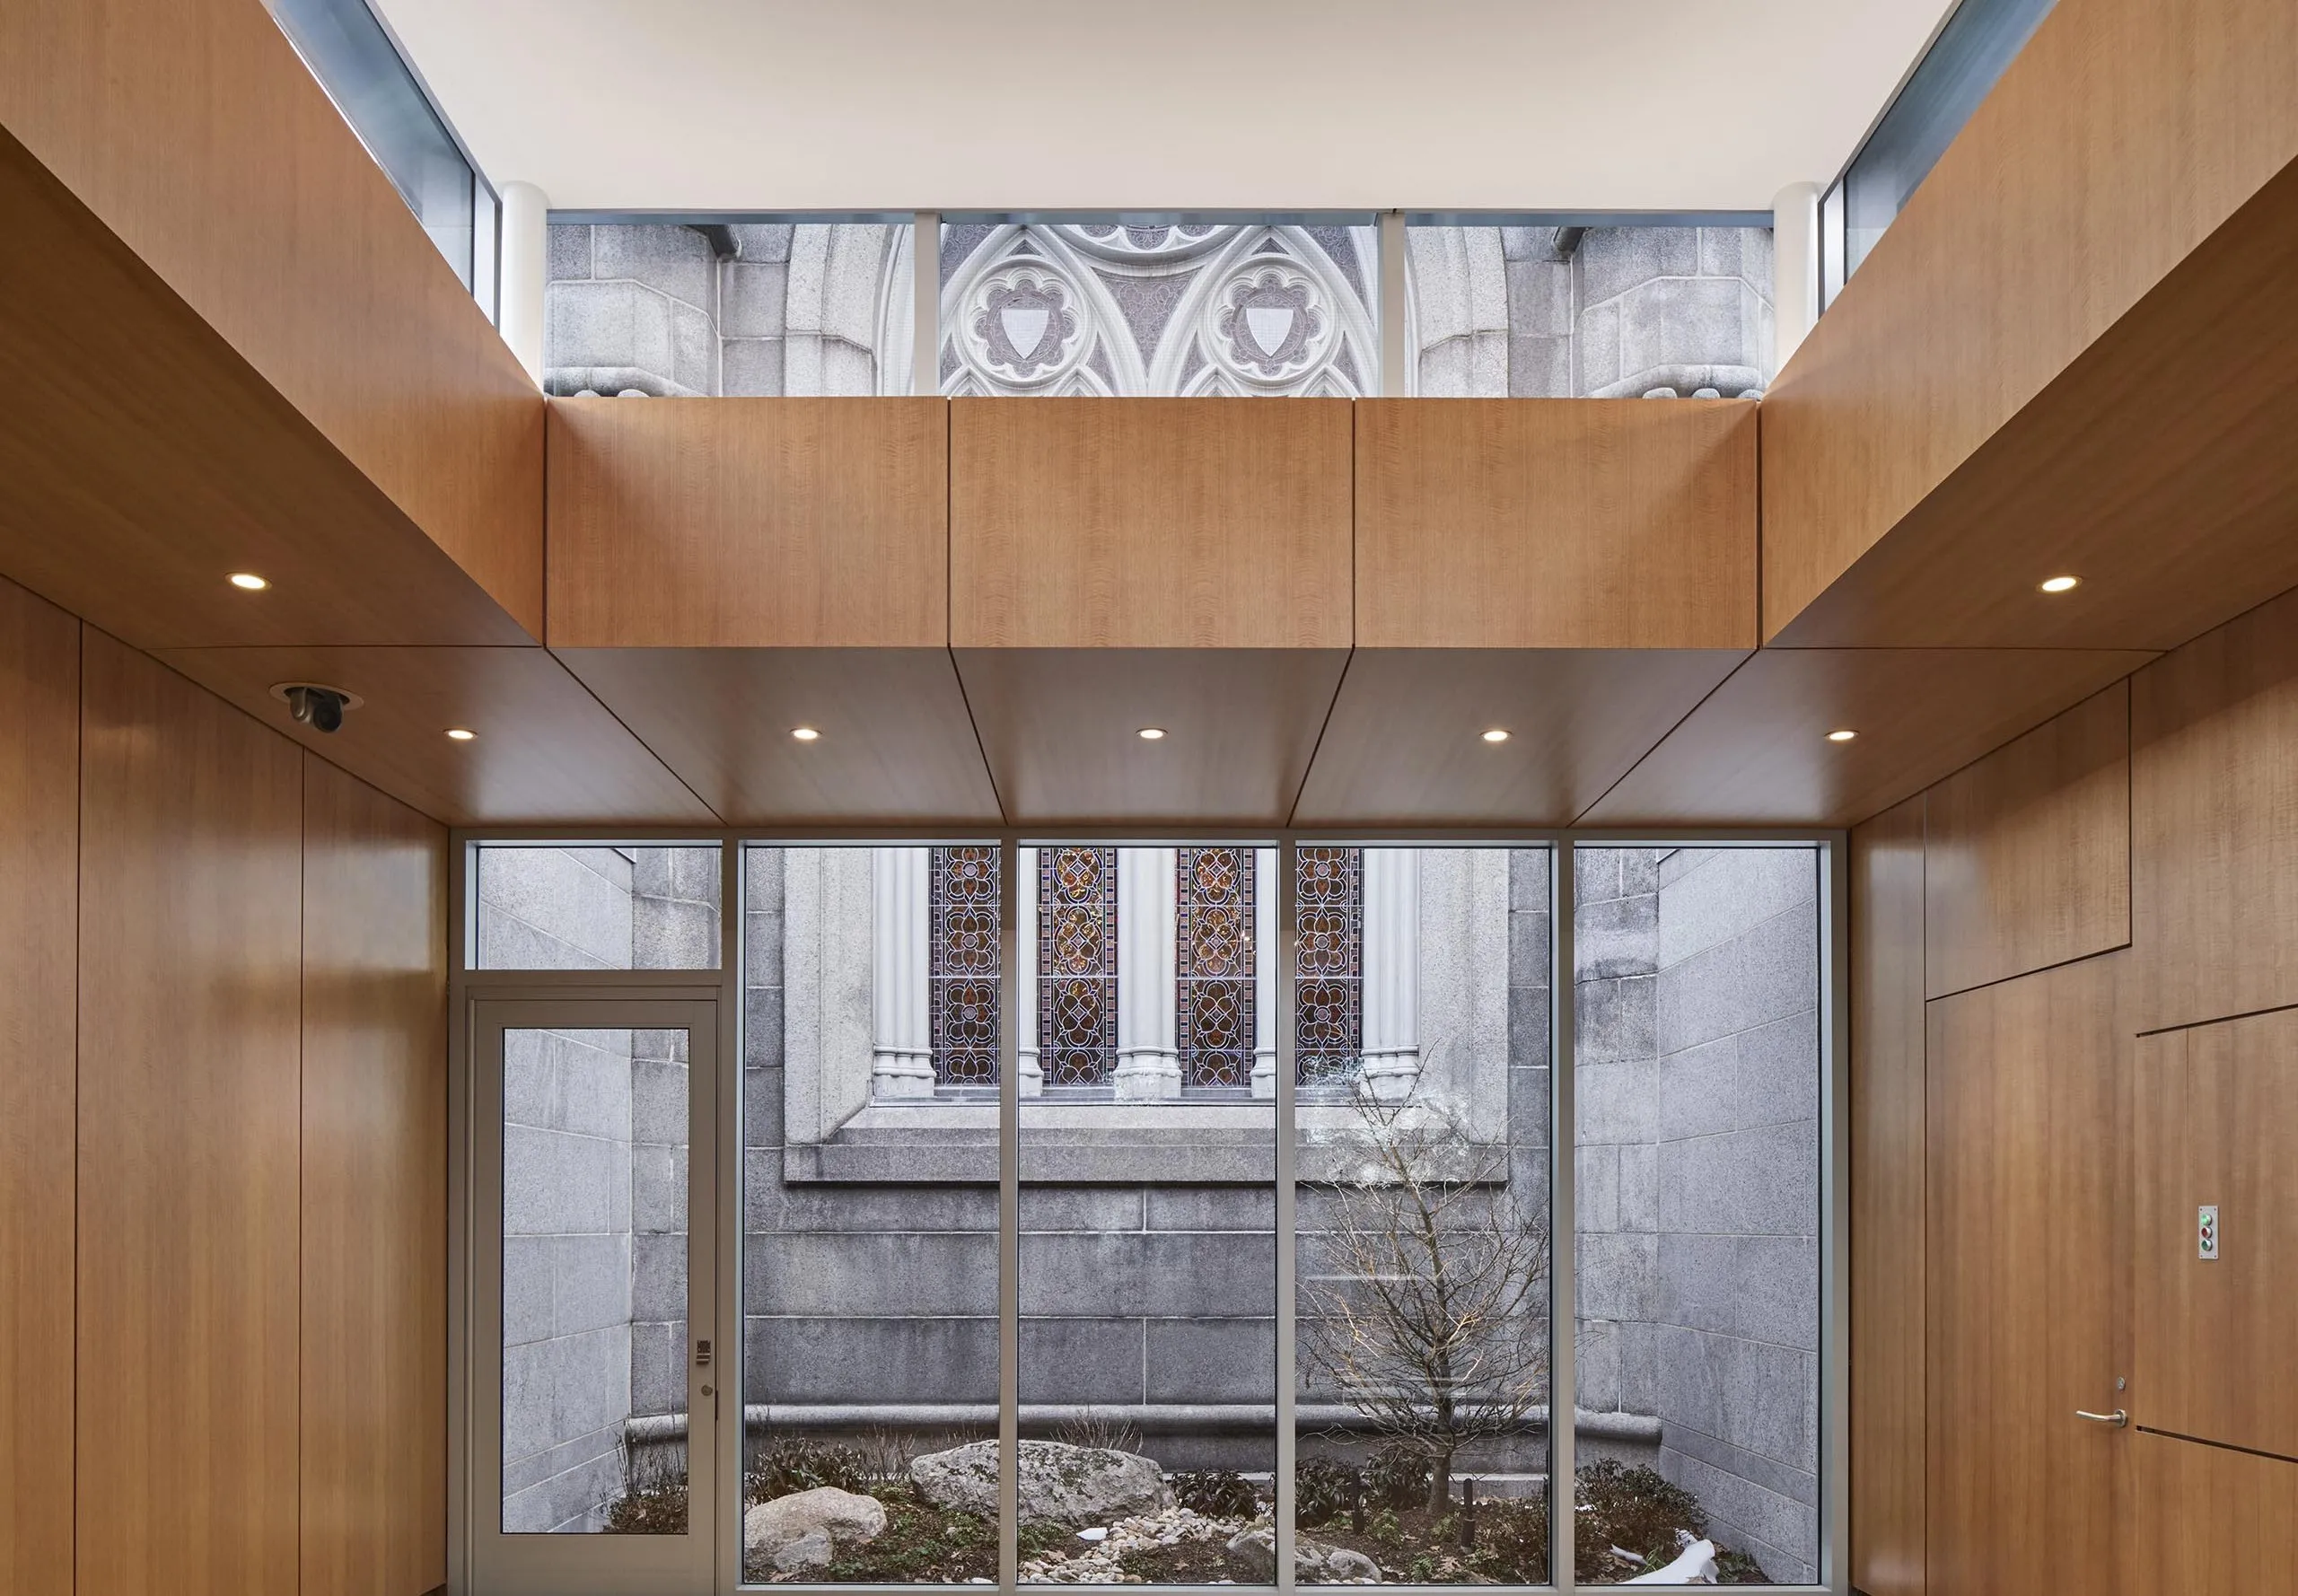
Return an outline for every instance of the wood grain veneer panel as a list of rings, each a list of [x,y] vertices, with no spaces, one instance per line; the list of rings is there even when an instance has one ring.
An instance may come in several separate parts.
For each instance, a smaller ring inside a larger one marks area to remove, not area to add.
[[[2209,1445],[2141,1433],[2131,1439],[2130,1557],[2122,1590],[2132,1592],[2241,1592],[2243,1596],[2298,1596],[2298,1463],[2262,1458]]]
[[[1925,799],[1919,794],[1872,819],[1850,835],[1851,1403],[1851,1579],[1868,1596],[1922,1596],[1925,1590]]]
[[[1294,817],[1301,825],[1431,824],[1565,825],[1596,801],[1746,656],[1741,650],[1360,649],[1352,654]],[[1486,743],[1481,733],[1496,726],[1511,733],[1503,744]]]
[[[137,645],[304,642],[517,644],[529,636],[513,617],[189,305],[15,140],[0,132],[0,297],[11,309],[7,337],[0,341],[0,568],[52,601]],[[250,596],[226,584],[233,571],[252,571],[271,580],[271,591]],[[540,570],[539,478],[530,551]],[[539,398],[535,453],[521,469],[540,470]]]
[[[1628,404],[1609,400],[1364,400],[1355,406],[1356,521],[1356,641],[1360,647],[1586,648],[1747,648],[1756,642],[1757,405],[1741,399]]]
[[[130,1596],[293,1596],[298,1586],[298,1336],[302,753],[287,741],[162,667],[91,628],[85,635],[79,1011],[77,1558],[80,1590]]]
[[[73,1588],[75,1032],[80,624],[11,583],[0,583],[0,947],[5,947],[6,980],[0,982],[0,1587],[24,1592],[69,1592]]]
[[[559,651],[566,666],[722,819],[731,825],[997,822],[999,804],[950,653],[940,649],[578,649]],[[801,725],[820,732],[818,741],[800,743],[789,733]]]
[[[312,755],[304,765],[301,1346],[301,1596],[409,1596],[446,1581],[447,1310],[446,835],[443,829]]]
[[[2298,156],[2298,13],[2283,0],[2067,0],[2052,11],[1770,389],[1763,404],[1764,636],[1772,637],[1934,493]],[[2206,427],[2242,429],[2284,399],[2240,381]],[[2096,461],[2033,453],[1997,462],[2083,495],[2080,473]],[[2067,523],[2054,517],[2039,536],[1989,519],[1971,534],[2043,555]],[[2175,357],[2178,330],[2168,325],[2123,376],[2134,394],[2169,392],[2139,368]],[[2246,338],[2252,327],[2219,299],[2202,299],[2181,319],[2189,338],[2216,317]],[[2121,481],[2147,463],[2106,457]],[[2115,528],[2161,542],[2159,522]],[[2180,504],[2182,550],[2194,533]],[[1986,642],[2066,642],[2032,635]],[[1796,643],[1846,642],[1851,638],[1796,636]],[[2052,572],[2021,572],[2028,584]],[[2287,369],[2286,344],[2272,369]]]
[[[0,12],[0,123],[355,466],[531,636],[542,628],[542,398],[262,6],[241,0],[22,0]],[[117,384],[135,378],[117,369],[101,373]]]
[[[2145,664],[2149,656],[2133,652],[2017,650],[1763,649],[1754,654],[1581,819],[1587,824],[1851,824],[1879,812]],[[1854,729],[1856,740],[1841,745],[1825,740],[1831,729]]]
[[[960,399],[951,402],[951,645],[964,648],[1347,648],[1351,640],[1351,405],[1339,399]]]
[[[2128,1232],[2119,1215],[2127,1040],[2118,1022],[2117,986],[2125,956],[2110,954],[1933,1001],[1926,1006],[1926,1576],[1931,1591],[1971,1596],[2118,1589],[2121,1531],[2116,1509],[2128,1433],[2076,1419],[2075,1411],[2127,1406],[2118,1394]]]
[[[2142,1029],[2195,1022],[2298,1004],[2298,594],[2293,592],[2197,639],[2141,672],[2133,680],[2134,933],[2145,971],[2136,1022]]]
[[[989,649],[957,651],[954,660],[1008,822],[1282,826],[1292,811],[1348,655],[1338,649]],[[1136,736],[1144,725],[1165,729],[1167,737],[1153,743]]]
[[[162,652],[160,658],[259,719],[421,812],[449,824],[711,824],[712,812],[548,652],[539,648],[231,648]],[[318,681],[364,697],[338,733],[323,734],[295,723],[269,688],[289,681]],[[450,726],[475,731],[477,741],[458,743],[444,737]]]
[[[948,404],[938,398],[566,399],[551,403],[549,460],[550,640],[554,646],[806,647],[945,647],[948,641]]]
[[[2128,944],[2130,938],[2129,692],[2119,682],[1943,780],[1929,793],[1925,995],[1933,997]]]
[[[2136,1120],[2136,1282],[2135,1410],[2141,1423],[2180,1435],[2278,1454],[2298,1465],[2298,1321],[2291,1312],[2292,1282],[2298,1277],[2298,1187],[2288,1176],[2298,1152],[2298,1009],[2140,1038]],[[2197,1258],[2197,1208],[2206,1203],[2220,1208],[2221,1255],[2213,1261]]]

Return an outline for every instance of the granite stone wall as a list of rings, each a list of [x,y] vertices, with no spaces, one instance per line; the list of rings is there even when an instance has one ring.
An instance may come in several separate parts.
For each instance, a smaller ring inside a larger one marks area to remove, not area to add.
[[[1753,1552],[1775,1579],[1810,1581],[1817,1567],[1819,1220],[1818,855],[1811,848],[1576,849],[1575,987],[1579,1014],[1578,1132],[1579,1386],[1583,1408],[1658,1416],[1657,1467],[1700,1497],[1724,1538]]]
[[[1408,232],[1413,325],[1418,353],[1415,392],[1426,397],[1736,397],[1760,394],[1773,366],[1772,236],[1768,228],[1664,227],[1426,227]]]
[[[545,388],[555,395],[741,396],[863,395],[908,391],[908,229],[876,224],[686,225],[557,224],[548,229],[548,276],[545,295]]]

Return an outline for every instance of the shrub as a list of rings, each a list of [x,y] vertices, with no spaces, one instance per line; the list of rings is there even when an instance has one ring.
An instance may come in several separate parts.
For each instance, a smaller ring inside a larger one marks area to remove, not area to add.
[[[1259,1497],[1250,1483],[1239,1474],[1226,1469],[1179,1472],[1171,1478],[1177,1503],[1183,1507],[1207,1517],[1250,1518],[1259,1511]]]
[[[1080,1416],[1063,1420],[1055,1428],[1052,1437],[1058,1443],[1092,1450],[1103,1450],[1138,1454],[1143,1445],[1139,1428],[1118,1416],[1094,1412],[1090,1407]]]
[[[790,1437],[774,1443],[762,1457],[755,1459],[745,1479],[745,1499],[754,1504],[825,1485],[856,1493],[866,1491],[871,1472],[864,1458],[853,1448]]]
[[[1424,1506],[1427,1503],[1432,1469],[1430,1460],[1425,1454],[1408,1447],[1394,1444],[1383,1447],[1374,1454],[1363,1473],[1367,1498],[1404,1512]]]
[[[1502,1583],[1540,1584],[1548,1582],[1549,1535],[1547,1504],[1543,1498],[1522,1499],[1480,1499],[1476,1507],[1476,1545],[1469,1558],[1479,1572]]]
[[[1582,1542],[1593,1539],[1593,1549],[1610,1565],[1609,1548],[1614,1546],[1643,1557],[1646,1567],[1663,1565],[1680,1554],[1680,1530],[1697,1539],[1706,1532],[1706,1515],[1695,1496],[1647,1466],[1628,1467],[1615,1460],[1603,1460],[1578,1469],[1578,1503],[1589,1511],[1575,1515],[1575,1547],[1584,1560],[1590,1550]]]
[[[1327,1459],[1311,1459],[1299,1461],[1295,1473],[1297,1521],[1305,1524],[1321,1524],[1349,1515],[1363,1483],[1358,1470],[1346,1463]]]
[[[687,1532],[689,1512],[688,1479],[682,1466],[639,1471],[627,1464],[624,1493],[607,1506],[605,1533],[637,1535],[676,1535]]]

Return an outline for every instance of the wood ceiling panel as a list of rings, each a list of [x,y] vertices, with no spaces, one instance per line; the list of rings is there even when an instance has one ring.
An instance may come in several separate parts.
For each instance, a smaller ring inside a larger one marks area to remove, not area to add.
[[[549,640],[554,647],[945,647],[949,636],[948,404],[938,398],[570,399],[551,402],[549,457]]]
[[[508,644],[527,640],[522,627],[13,138],[0,136],[0,303],[7,306],[0,351],[0,567],[25,585],[138,646],[320,642]],[[244,570],[269,578],[269,592],[242,594],[225,579]],[[539,582],[541,530],[539,490],[528,541]],[[540,397],[531,469],[539,489]]]
[[[730,824],[934,822],[996,823],[1000,810],[949,653],[945,649],[578,649],[561,651],[566,665]],[[819,740],[801,743],[789,734],[799,725],[817,729]]]
[[[298,648],[169,649],[158,657],[262,721],[419,811],[449,824],[711,824],[716,817],[554,658],[541,648]],[[338,732],[325,735],[294,723],[270,688],[287,681],[317,681],[364,697]],[[471,729],[477,740],[460,744],[443,736],[449,727]]]
[[[951,403],[951,644],[961,648],[1346,648],[1351,641],[1352,476],[1350,403],[1327,399],[958,399]]]
[[[0,122],[130,251],[395,509],[535,638],[541,636],[542,396],[265,8],[232,0],[19,0],[0,10]],[[54,301],[61,323],[38,335],[60,359],[37,362],[32,386],[0,385],[52,405],[64,384],[68,417],[212,401],[201,374],[138,358],[138,329],[104,329],[110,299],[88,290]],[[325,497],[305,502],[294,531],[326,545],[349,577],[362,570],[360,527],[338,528],[341,508]],[[418,638],[347,629],[296,635],[294,641],[494,641],[436,629]],[[10,283],[0,294],[12,317],[3,346],[34,331],[29,304]],[[257,641],[230,635],[143,636],[121,627],[136,643]],[[118,475],[145,469],[144,452],[124,443],[108,462]],[[146,524],[154,541],[179,534],[165,513]],[[196,426],[179,441],[184,460],[199,461]],[[75,259],[55,260],[66,288],[77,287]],[[46,241],[10,236],[7,258]],[[228,456],[208,468],[228,478]],[[11,195],[11,233],[21,223]]]
[[[1154,822],[1279,826],[1291,813],[1348,656],[1340,649],[978,649],[955,651],[958,671],[1008,820],[1018,824]],[[1164,729],[1168,736],[1152,743],[1136,735],[1146,725]]]
[[[1757,405],[1747,400],[1687,401],[1399,399],[1356,404],[1356,643],[1360,648],[1751,648],[1757,618]]]
[[[2147,662],[2152,655],[2130,651],[1767,649],[1759,650],[1582,818],[1592,825],[1848,825],[1875,814]],[[1832,729],[1853,729],[1856,739],[1838,745],[1826,739]]]
[[[2298,11],[2284,0],[2084,0],[2047,17],[1770,389],[1762,405],[1765,637],[1798,645],[2168,646],[2298,579],[2289,528],[2298,509],[2298,469],[2285,443],[2298,415],[2286,376],[2298,349],[2298,311],[2286,290],[2297,242]],[[2044,606],[2033,583],[2065,568],[2087,578],[2080,602]]]
[[[1596,801],[1748,655],[1746,650],[1462,649],[1361,649],[1352,656],[1294,813],[1301,825],[1400,824],[1566,825]],[[1504,743],[1486,743],[1481,733],[1495,727],[1511,732]]]

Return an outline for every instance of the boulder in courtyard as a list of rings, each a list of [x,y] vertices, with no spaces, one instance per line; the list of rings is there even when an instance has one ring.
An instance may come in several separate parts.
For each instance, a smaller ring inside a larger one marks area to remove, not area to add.
[[[1022,1441],[1018,1451],[1020,1517],[1022,1522],[1092,1523],[1170,1506],[1173,1498],[1155,1461],[1136,1453],[1039,1441]],[[910,1478],[919,1494],[938,1508],[995,1516],[997,1504],[998,1443],[987,1440],[919,1457],[911,1463]]]
[[[869,1542],[884,1530],[887,1520],[886,1507],[873,1497],[829,1486],[821,1486],[772,1499],[748,1508],[743,1520],[745,1548],[766,1557],[781,1573],[826,1566],[839,1548]]]

